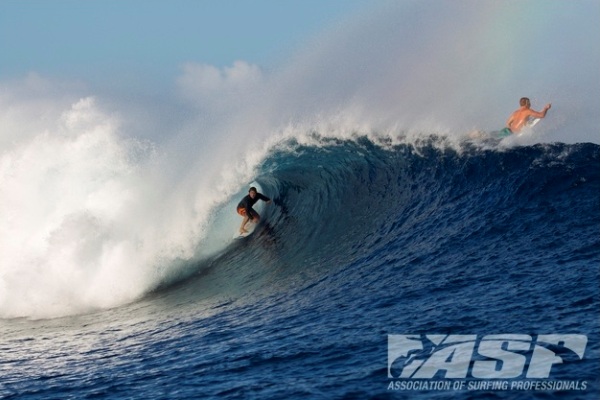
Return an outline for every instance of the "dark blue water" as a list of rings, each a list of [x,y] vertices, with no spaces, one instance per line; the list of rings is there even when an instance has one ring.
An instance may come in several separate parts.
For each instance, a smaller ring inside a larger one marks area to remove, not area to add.
[[[539,398],[596,399],[600,394],[600,146],[593,144],[552,144],[484,150],[465,143],[459,151],[431,141],[415,145],[376,144],[367,139],[349,141],[322,139],[314,147],[289,142],[265,158],[256,177],[264,193],[275,201],[264,209],[263,223],[253,235],[230,246],[222,255],[192,266],[198,272],[181,282],[165,285],[136,303],[91,314],[48,320],[0,319],[0,399],[41,399],[291,398],[352,399],[383,398]],[[436,390],[388,391],[388,335],[423,335],[507,335],[581,334],[589,338],[583,359],[563,355],[563,364],[554,364],[549,379],[586,382],[585,390]]]

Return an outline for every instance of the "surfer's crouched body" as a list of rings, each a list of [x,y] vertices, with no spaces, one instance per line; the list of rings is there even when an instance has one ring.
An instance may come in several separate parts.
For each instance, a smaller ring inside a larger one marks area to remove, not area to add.
[[[258,223],[260,220],[260,215],[252,208],[254,204],[260,200],[270,203],[271,199],[260,193],[259,193],[255,187],[251,187],[249,190],[249,194],[244,197],[240,202],[237,207],[237,213],[243,217],[244,217],[242,224],[240,228],[240,234],[246,233],[247,231],[245,228],[246,224],[251,220],[255,223]]]

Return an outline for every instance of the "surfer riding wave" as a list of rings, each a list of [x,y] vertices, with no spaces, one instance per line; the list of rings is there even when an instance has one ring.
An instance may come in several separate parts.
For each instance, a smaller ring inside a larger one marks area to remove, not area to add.
[[[237,207],[237,213],[243,217],[243,220],[239,230],[240,235],[248,232],[245,228],[248,222],[251,221],[257,224],[260,220],[260,216],[252,207],[260,200],[265,201],[268,205],[271,201],[271,199],[260,193],[259,193],[255,187],[251,187],[248,194],[241,200]]]
[[[540,111],[531,110],[531,104],[529,98],[524,97],[520,99],[520,108],[513,112],[506,122],[506,126],[500,133],[504,136],[510,136],[508,135],[519,133],[523,127],[527,126],[532,118],[545,118],[547,111],[551,108],[551,104],[549,103]]]

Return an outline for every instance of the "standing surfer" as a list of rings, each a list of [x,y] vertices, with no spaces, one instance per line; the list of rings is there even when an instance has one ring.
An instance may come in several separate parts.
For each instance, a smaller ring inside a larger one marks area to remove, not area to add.
[[[255,223],[258,223],[260,220],[260,215],[251,207],[259,200],[265,201],[268,205],[271,201],[271,199],[260,193],[259,193],[255,187],[251,187],[249,190],[249,194],[245,196],[237,206],[237,213],[243,217],[244,217],[242,223],[240,227],[240,235],[248,232],[245,228],[246,224],[251,220]]]
[[[529,122],[530,118],[544,118],[547,112],[551,107],[550,103],[545,106],[542,111],[536,111],[531,109],[531,104],[529,98],[524,97],[520,99],[520,108],[513,112],[507,121],[506,126],[501,132],[502,134],[507,136],[514,133],[517,133]]]

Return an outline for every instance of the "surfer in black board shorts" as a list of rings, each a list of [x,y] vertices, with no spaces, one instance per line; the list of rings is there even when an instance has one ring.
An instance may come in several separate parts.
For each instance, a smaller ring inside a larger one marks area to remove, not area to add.
[[[251,220],[252,222],[257,223],[260,221],[260,215],[252,208],[255,203],[259,200],[265,201],[267,204],[271,203],[271,199],[260,193],[259,193],[255,187],[251,187],[249,190],[249,194],[244,197],[240,202],[237,207],[237,213],[243,217],[243,220],[239,230],[240,234],[248,232],[245,228],[247,223]]]

